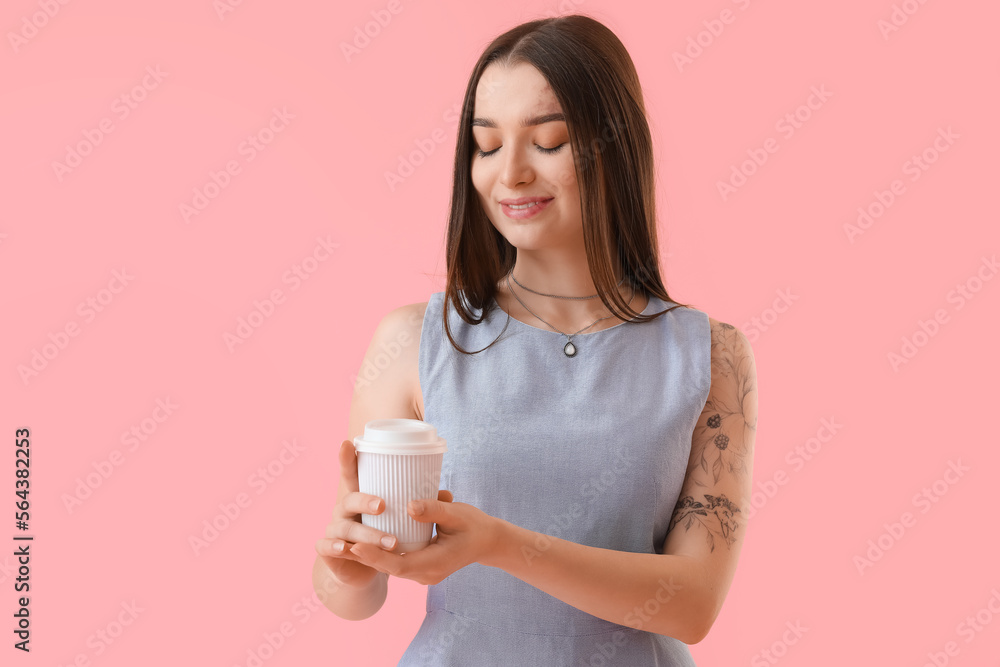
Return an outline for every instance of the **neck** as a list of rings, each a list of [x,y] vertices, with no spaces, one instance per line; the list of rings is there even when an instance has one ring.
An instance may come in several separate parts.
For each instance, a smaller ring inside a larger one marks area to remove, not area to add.
[[[531,289],[546,294],[561,296],[583,297],[597,294],[597,289],[592,279],[585,255],[581,258],[576,257],[568,258],[549,256],[542,259],[535,255],[519,251],[511,274],[518,282]],[[616,270],[615,279],[616,284],[621,280],[621,272]],[[556,300],[527,292],[537,299]],[[519,289],[515,283],[513,289]],[[600,299],[594,299],[598,304]],[[628,293],[627,287],[624,293]]]
[[[566,333],[572,333],[611,313],[598,296],[591,299],[559,299],[530,292],[505,277],[499,286],[498,301],[505,311],[520,320],[541,328],[548,328],[539,318]],[[555,257],[546,257],[543,262],[533,255],[519,251],[514,267],[510,275],[527,288],[548,295],[582,297],[594,295],[597,291],[586,262],[577,260],[558,262]],[[630,307],[638,312],[644,308],[646,301],[641,295],[635,294],[629,285],[623,284],[617,287],[624,303],[631,299]],[[613,316],[597,323],[590,332],[616,325],[623,320]],[[619,267],[615,272],[615,285],[621,280],[621,272]]]

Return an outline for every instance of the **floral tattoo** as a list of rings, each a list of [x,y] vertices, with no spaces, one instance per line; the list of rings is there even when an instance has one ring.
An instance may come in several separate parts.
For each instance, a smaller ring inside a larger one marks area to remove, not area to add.
[[[730,547],[735,543],[742,520],[740,507],[723,494],[713,495],[704,492],[710,490],[703,477],[709,477],[716,484],[725,474],[747,477],[757,423],[756,402],[756,376],[753,357],[744,337],[730,324],[718,322],[712,326],[712,382],[723,381],[735,385],[736,391],[722,395],[712,391],[701,415],[709,417],[696,425],[692,440],[692,461],[687,472],[700,468],[702,473],[690,476],[695,485],[702,488],[704,501],[697,501],[693,495],[685,495],[678,500],[668,531],[681,524],[686,531],[696,525],[706,529],[708,546],[713,553],[718,540]]]

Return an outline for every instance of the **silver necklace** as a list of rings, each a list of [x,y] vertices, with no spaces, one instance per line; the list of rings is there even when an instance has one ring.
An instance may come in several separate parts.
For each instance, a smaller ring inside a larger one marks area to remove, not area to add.
[[[511,272],[510,276],[516,284],[527,291],[543,296],[555,298],[578,300],[585,300],[595,298],[599,295],[597,294],[581,297],[571,296],[564,296],[547,294],[536,291],[523,285],[513,277],[512,272]],[[625,279],[623,275],[623,277],[616,286],[619,287],[622,285]]]
[[[516,293],[511,289],[510,284],[512,273],[508,275],[508,288],[522,306],[531,314],[541,321],[549,326],[557,332],[567,337],[567,342],[564,346],[564,352],[568,358],[577,355],[577,349],[572,341],[572,337],[592,327],[597,323],[605,319],[612,317],[614,315],[605,316],[598,319],[586,327],[572,334],[567,334],[561,331],[540,317],[528,308]],[[630,305],[635,295],[635,290],[633,289],[632,294],[628,303]]]

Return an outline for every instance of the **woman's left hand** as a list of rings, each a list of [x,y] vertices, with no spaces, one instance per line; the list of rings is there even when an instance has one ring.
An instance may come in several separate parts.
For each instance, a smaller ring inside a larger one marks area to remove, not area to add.
[[[454,572],[474,562],[481,562],[495,555],[498,546],[501,521],[466,503],[453,502],[451,491],[440,490],[437,499],[423,499],[409,502],[407,510],[410,516],[417,521],[437,524],[437,533],[428,546],[403,554],[398,554],[364,543],[355,543],[350,549],[360,562],[382,572],[429,585],[437,584]]]

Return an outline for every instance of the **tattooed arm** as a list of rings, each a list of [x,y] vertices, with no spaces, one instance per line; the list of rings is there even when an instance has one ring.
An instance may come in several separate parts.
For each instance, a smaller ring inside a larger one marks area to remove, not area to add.
[[[471,560],[500,569],[578,609],[611,622],[676,638],[690,645],[702,641],[714,623],[733,576],[742,539],[742,527],[750,481],[751,452],[756,421],[756,397],[753,358],[744,336],[732,327],[712,320],[712,378],[708,402],[695,432],[690,465],[682,492],[673,527],[667,534],[664,553],[638,553],[585,545],[533,531],[487,515],[462,502],[426,502],[422,520],[432,520],[454,537],[459,546],[436,551],[430,547],[400,556],[370,545],[360,544],[362,561],[380,571],[428,584],[438,583]]]
[[[734,576],[744,537],[750,499],[753,452],[757,421],[757,396],[755,363],[751,348],[743,333],[731,325],[709,318],[711,333],[711,386],[706,404],[693,432],[691,450],[686,475],[664,544],[664,553],[694,557],[703,565],[705,581],[716,603],[709,628],[719,613]]]

